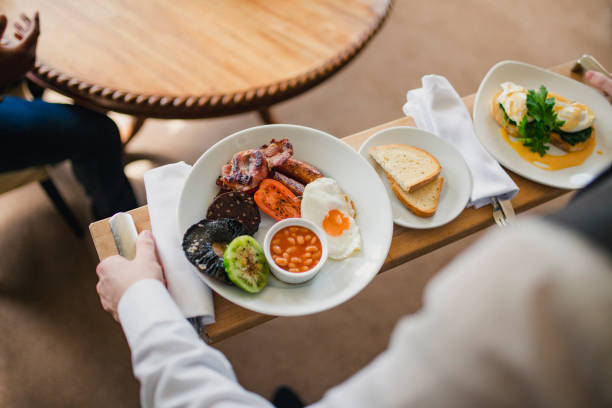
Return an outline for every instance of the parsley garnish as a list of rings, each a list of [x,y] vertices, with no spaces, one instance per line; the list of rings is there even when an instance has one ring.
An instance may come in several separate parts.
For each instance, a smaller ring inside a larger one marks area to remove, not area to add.
[[[517,125],[515,121],[508,116],[502,104],[500,102],[499,106],[503,113],[504,121],[506,124]]]
[[[549,137],[550,133],[560,128],[565,122],[557,120],[557,115],[553,110],[555,102],[554,98],[546,98],[548,94],[547,88],[542,85],[537,92],[533,90],[529,90],[526,98],[527,112],[518,125],[518,131],[520,136],[519,140],[532,151],[544,156],[548,149]],[[533,121],[528,121],[528,117],[532,117]]]

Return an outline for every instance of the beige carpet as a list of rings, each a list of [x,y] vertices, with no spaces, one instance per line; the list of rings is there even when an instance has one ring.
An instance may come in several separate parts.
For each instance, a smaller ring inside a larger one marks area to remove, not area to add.
[[[283,122],[312,126],[343,136],[399,117],[406,90],[417,87],[423,73],[446,74],[461,95],[474,92],[486,71],[499,60],[512,59],[547,67],[571,60],[583,53],[591,53],[612,69],[612,14],[609,0],[572,1],[566,0],[519,1],[512,3],[481,0],[451,1],[419,1],[397,0],[388,22],[371,44],[350,66],[315,90],[273,109]],[[138,384],[132,375],[127,346],[119,326],[100,308],[95,292],[97,258],[89,238],[78,240],[70,233],[38,185],[33,184],[0,196],[0,402],[1,407],[138,407]],[[356,298],[328,312],[297,318],[279,318],[216,345],[230,358],[243,385],[267,397],[278,384],[288,384],[298,389],[309,403],[318,400],[326,389],[342,381],[384,349],[397,318],[419,310],[423,288],[430,277],[473,241],[471,237],[381,275]],[[207,147],[229,133],[260,123],[253,113],[230,118],[201,121],[149,121],[129,150],[167,155],[170,160],[184,160],[191,164]],[[54,179],[85,227],[89,221],[87,200],[65,164],[54,170]],[[143,202],[142,167],[132,166],[129,172]],[[564,204],[563,198],[537,210],[544,213]]]

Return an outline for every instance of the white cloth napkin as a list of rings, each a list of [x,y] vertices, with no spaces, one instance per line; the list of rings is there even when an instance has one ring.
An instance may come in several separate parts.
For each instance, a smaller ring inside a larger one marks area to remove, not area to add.
[[[478,208],[491,203],[492,198],[496,197],[501,200],[511,199],[519,191],[518,187],[498,163],[483,147],[475,136],[472,120],[462,100],[446,78],[438,75],[427,75],[422,78],[422,88],[412,90],[407,93],[407,103],[402,107],[405,114],[414,118],[418,128],[424,129],[444,139],[456,148],[462,154],[472,174],[473,184],[469,205]]]
[[[144,179],[148,204],[148,209],[153,233],[155,238],[160,259],[163,265],[169,292],[186,318],[196,318],[202,324],[209,324],[215,322],[213,299],[211,291],[193,271],[193,267],[183,254],[182,247],[182,234],[178,231],[177,220],[178,201],[182,187],[192,167],[183,162],[163,166],[147,171],[144,175]]]

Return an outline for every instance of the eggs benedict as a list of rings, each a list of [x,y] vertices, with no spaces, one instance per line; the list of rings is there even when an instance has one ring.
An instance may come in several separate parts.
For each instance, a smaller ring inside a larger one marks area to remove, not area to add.
[[[549,142],[567,152],[583,151],[594,133],[593,124],[595,117],[591,109],[583,104],[570,101],[561,96],[547,91],[545,87],[540,87],[540,94],[511,82],[505,82],[500,85],[502,89],[493,96],[492,103],[492,114],[495,120],[511,135],[523,141],[524,145],[543,156],[548,148],[545,144]],[[539,141],[534,141],[535,137],[539,137]]]

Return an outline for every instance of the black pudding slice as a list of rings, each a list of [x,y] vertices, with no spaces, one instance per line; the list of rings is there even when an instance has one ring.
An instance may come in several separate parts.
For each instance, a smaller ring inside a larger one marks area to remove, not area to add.
[[[221,194],[216,197],[208,208],[206,218],[213,220],[225,218],[229,218],[238,220],[246,226],[252,235],[257,231],[261,220],[259,210],[251,195],[240,192],[227,192]]]
[[[250,234],[249,230],[239,221],[232,219],[225,218],[217,220],[204,219],[193,225],[185,232],[182,243],[183,251],[190,262],[196,266],[201,273],[214,278],[227,284],[232,285],[225,270],[223,256],[226,245],[238,236]]]

